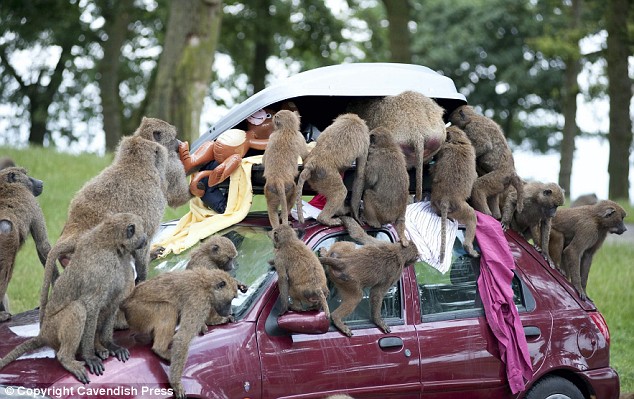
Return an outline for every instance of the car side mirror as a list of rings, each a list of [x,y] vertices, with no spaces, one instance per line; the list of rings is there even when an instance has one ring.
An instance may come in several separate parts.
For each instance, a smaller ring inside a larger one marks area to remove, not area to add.
[[[314,334],[324,334],[329,330],[330,324],[330,320],[323,311],[312,310],[300,312],[289,311],[277,318],[277,326],[291,333]]]

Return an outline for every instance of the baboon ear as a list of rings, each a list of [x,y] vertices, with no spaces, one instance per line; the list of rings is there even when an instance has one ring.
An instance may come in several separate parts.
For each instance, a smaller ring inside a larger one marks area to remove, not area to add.
[[[219,282],[218,282],[215,287],[215,289],[219,290],[225,287],[228,284],[223,280]]]
[[[545,189],[543,192],[544,195],[547,196],[548,196],[552,195],[552,190],[550,189]]]
[[[153,134],[154,141],[159,142],[161,142],[162,132],[159,130],[155,130],[154,129]]]
[[[215,253],[219,251],[219,247],[216,243],[215,245],[213,245],[211,249],[213,253],[214,252]]]
[[[370,139],[369,141],[370,145],[374,145],[376,142],[376,136],[373,132],[371,135],[370,133],[369,139]]]
[[[16,177],[16,173],[14,172],[10,172],[7,176],[7,180],[9,183],[13,183],[17,181]]]
[[[606,218],[610,217],[617,211],[612,207],[608,207],[610,208],[605,209],[603,213],[603,217]]]
[[[466,115],[465,115],[463,110],[461,110],[460,109],[459,114],[461,118],[461,119],[465,120],[467,119]]]
[[[273,239],[275,242],[279,242],[278,232],[276,231],[274,232],[273,233]]]
[[[135,226],[134,224],[130,224],[129,226],[128,224],[126,231],[126,235],[127,239],[129,239],[133,237],[135,233]]]

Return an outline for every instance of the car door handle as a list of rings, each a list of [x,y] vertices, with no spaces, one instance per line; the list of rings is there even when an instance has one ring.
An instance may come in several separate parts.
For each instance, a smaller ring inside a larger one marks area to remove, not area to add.
[[[522,329],[524,329],[524,333],[527,338],[536,338],[540,336],[541,335],[541,331],[538,327],[534,326],[526,326]]]
[[[402,339],[398,337],[384,337],[379,340],[379,344],[380,348],[385,349],[398,348],[403,347],[404,344]]]

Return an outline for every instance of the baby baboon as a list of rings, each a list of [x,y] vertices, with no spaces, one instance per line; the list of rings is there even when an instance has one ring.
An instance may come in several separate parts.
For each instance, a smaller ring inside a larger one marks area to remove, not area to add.
[[[570,280],[582,299],[587,300],[586,287],[593,256],[603,243],[608,233],[621,234],[627,230],[623,220],[627,214],[621,206],[611,200],[601,200],[597,204],[568,208],[559,208],[552,221],[549,249],[550,256],[553,261]]]
[[[314,309],[322,309],[329,318],[330,312],[326,299],[329,294],[325,272],[317,257],[297,236],[293,228],[288,225],[281,224],[271,231],[270,235],[274,244],[275,258],[269,262],[277,270],[281,306],[280,315],[286,313],[289,308],[295,311],[300,311]],[[289,305],[289,294],[292,301]]]
[[[70,204],[67,221],[58,240],[47,256],[45,276],[52,276],[52,280],[44,278],[40,299],[40,317],[44,316],[50,284],[55,280],[57,273],[56,261],[59,259],[63,266],[67,263],[75,249],[77,240],[84,232],[99,224],[107,214],[123,212],[133,213],[140,216],[143,221],[143,229],[150,237],[154,235],[160,224],[167,202],[164,194],[166,182],[165,178],[167,157],[165,148],[156,143],[137,136],[122,138],[112,164],[107,167],[98,175],[85,184],[75,195]],[[150,256],[150,245],[149,240],[145,246],[135,252],[135,266],[138,280],[145,280]]]
[[[303,216],[301,196],[305,180],[316,191],[326,197],[327,202],[317,218],[320,223],[332,226],[341,224],[340,220],[332,217],[345,213],[344,203],[347,194],[347,190],[340,174],[356,160],[356,170],[350,205],[354,218],[359,219],[359,209],[363,188],[369,143],[369,131],[364,121],[354,114],[344,114],[337,117],[318,137],[315,146],[309,154],[304,162],[303,170],[300,174],[297,185],[297,211],[299,220],[303,223]]]
[[[147,237],[143,229],[143,221],[136,215],[125,213],[104,216],[103,222],[78,237],[72,258],[65,271],[55,284],[41,324],[39,335],[19,345],[0,361],[0,368],[27,352],[46,345],[53,348],[60,363],[82,383],[90,383],[83,362],[75,360],[76,353],[80,354],[92,374],[101,375],[104,370],[102,360],[112,354],[122,361],[129,359],[129,353],[127,349],[114,344],[112,337],[115,313],[126,294],[126,287],[134,278],[131,266],[132,252],[146,244]]]
[[[381,317],[381,303],[389,288],[397,282],[401,275],[404,266],[415,261],[418,256],[416,245],[412,242],[405,248],[399,243],[388,243],[382,242],[353,249],[349,246],[340,245],[337,249],[337,257],[320,257],[319,260],[327,267],[329,280],[336,286],[341,298],[341,305],[331,313],[331,318],[334,325],[348,337],[352,336],[352,332],[342,320],[353,312],[362,299],[364,288],[370,288],[370,299],[371,319],[384,333],[390,333],[390,328]],[[350,248],[349,252],[344,252],[345,248]]]
[[[476,221],[476,215],[474,210],[467,202],[477,177],[474,149],[466,135],[463,131],[455,126],[447,128],[447,137],[436,157],[436,161],[431,170],[432,181],[431,200],[431,206],[441,217],[441,244],[440,263],[444,262],[446,239],[446,221],[449,217],[465,225],[465,237],[463,245],[466,252],[471,256],[477,257],[478,253],[473,249],[473,242],[475,237]]]
[[[363,200],[363,218],[367,224],[378,229],[382,224],[393,223],[398,233],[399,239],[404,247],[409,243],[405,235],[405,213],[409,197],[409,179],[404,155],[393,137],[386,129],[380,127],[370,131],[370,142],[366,167]]]
[[[523,208],[521,212],[516,210],[517,197],[515,189],[510,186],[503,205],[501,224],[504,230],[510,228],[522,234],[527,240],[531,239],[538,250],[540,250],[546,259],[550,260],[548,253],[551,222],[559,206],[562,206],[565,200],[563,189],[555,183],[526,182],[523,188],[524,193]]]
[[[185,170],[179,155],[179,145],[183,144],[177,138],[177,132],[174,126],[160,119],[143,117],[140,125],[134,133],[135,136],[139,136],[158,143],[165,147],[167,152],[166,178],[167,184],[165,193],[169,207],[178,207],[188,202],[192,197],[189,188],[189,183],[186,177]]]
[[[1,157],[0,160],[0,170],[10,167],[12,167],[16,166],[15,162],[10,158],[8,157]]]
[[[423,164],[429,162],[445,140],[445,123],[443,119],[444,110],[431,99],[420,93],[412,91],[405,91],[395,96],[388,96],[368,102],[355,104],[350,107],[350,111],[356,113],[365,120],[370,130],[382,126],[392,134],[399,145],[411,147],[413,151],[413,160],[407,159],[408,168],[416,167],[416,188],[415,201],[422,201],[423,179]]]
[[[194,337],[205,325],[205,321],[212,307],[220,316],[227,317],[231,314],[231,302],[237,295],[237,286],[235,281],[225,270],[197,268],[193,270],[187,270],[164,273],[136,286],[133,293],[120,305],[132,330],[152,335],[153,341],[152,350],[160,357],[171,362],[169,377],[170,384],[174,391],[174,396],[178,398],[186,397],[181,381],[183,370],[187,359],[189,344]],[[174,333],[178,323],[180,328]]]
[[[570,207],[573,207],[587,205],[592,205],[596,204],[599,200],[596,194],[594,193],[588,193],[590,194],[585,194],[578,197],[570,204]]]
[[[266,180],[264,190],[271,227],[277,227],[280,223],[288,224],[288,214],[294,203],[296,188],[295,180],[298,174],[298,167],[297,163],[298,157],[305,159],[308,152],[305,139],[300,132],[300,122],[298,113],[286,110],[281,110],[273,116],[274,129],[270,137],[262,159],[262,163],[264,167],[264,176]],[[278,216],[278,208],[281,204],[281,214]]]
[[[490,118],[477,114],[471,106],[463,105],[454,110],[450,116],[450,122],[464,131],[474,147],[478,172],[479,176],[473,186],[470,200],[473,208],[481,212],[494,217],[499,220],[501,216],[499,209],[499,195],[503,193],[510,184],[517,190],[517,200],[518,211],[522,211],[523,201],[522,180],[517,175],[511,150],[499,125]]]
[[[48,240],[46,225],[42,211],[35,197],[42,193],[43,185],[42,181],[29,177],[25,169],[18,167],[8,167],[0,170],[0,298],[4,298],[12,273],[17,253],[30,234],[32,235],[40,261],[44,266],[51,247]],[[12,317],[6,307],[0,314],[0,321],[4,321]]]

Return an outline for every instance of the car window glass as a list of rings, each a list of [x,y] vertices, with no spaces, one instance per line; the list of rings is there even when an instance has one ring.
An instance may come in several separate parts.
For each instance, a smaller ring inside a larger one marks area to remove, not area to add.
[[[389,289],[383,300],[381,311],[381,315],[389,325],[391,320],[402,319],[402,306],[400,280]],[[369,290],[365,288],[362,300],[351,315],[343,319],[351,329],[367,327],[370,322],[370,313]],[[317,244],[314,249],[316,253],[322,248],[329,249],[335,242],[344,241],[355,242],[348,234],[330,236]],[[341,303],[341,297],[335,286],[329,280],[330,295],[328,299],[329,308],[332,313]],[[380,231],[368,231],[369,234],[383,241],[391,242],[390,236],[386,232]],[[362,245],[356,244],[357,248]]]
[[[234,261],[235,269],[230,273],[239,281],[248,286],[248,291],[244,293],[238,292],[238,297],[232,301],[232,310],[235,318],[240,319],[246,312],[255,299],[259,296],[260,292],[273,273],[267,260],[273,259],[273,245],[267,233],[270,229],[256,226],[242,226],[236,225],[216,233],[230,239],[236,247],[238,254]],[[150,272],[150,277],[167,271],[184,270],[189,260],[189,254],[196,246],[177,254],[170,254],[163,259],[153,262],[154,266]]]
[[[480,270],[480,258],[474,258],[467,255],[463,248],[464,230],[459,230],[451,253],[452,261],[449,271],[444,274],[425,262],[418,262],[414,265],[421,301],[421,314],[424,321],[429,321],[454,318],[473,317],[483,314],[482,305],[477,286],[477,280]],[[524,310],[523,290],[519,279],[516,275],[511,282],[514,294],[514,301],[519,310]],[[481,252],[476,241],[475,246],[476,251]]]

